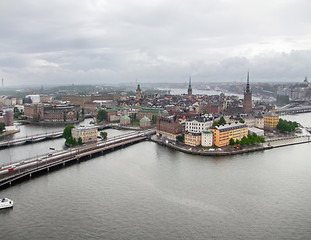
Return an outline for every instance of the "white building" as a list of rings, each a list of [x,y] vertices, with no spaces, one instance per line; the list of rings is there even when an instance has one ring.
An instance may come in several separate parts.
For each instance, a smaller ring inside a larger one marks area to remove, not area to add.
[[[246,116],[242,119],[244,120],[246,125],[250,128],[251,127],[255,127],[256,123],[256,121],[255,117],[251,116]]]
[[[211,131],[207,130],[206,131],[202,131],[201,136],[201,145],[204,147],[211,147],[213,144],[213,133]]]
[[[35,104],[36,103],[40,103],[40,95],[28,95],[24,98],[28,98],[32,100],[30,101]]]
[[[211,127],[213,122],[209,118],[201,117],[197,117],[197,118],[186,120],[185,125],[185,131],[187,132],[200,133],[203,131],[207,130]]]
[[[255,127],[257,128],[264,129],[264,117],[262,116],[255,116]]]
[[[249,128],[248,130],[250,134],[256,133],[258,136],[263,137],[264,135],[264,130],[258,128],[252,127],[254,128]]]
[[[98,131],[96,127],[77,127],[71,129],[72,138],[74,138],[77,142],[80,137],[82,139],[82,143],[92,142],[96,142],[97,141]]]

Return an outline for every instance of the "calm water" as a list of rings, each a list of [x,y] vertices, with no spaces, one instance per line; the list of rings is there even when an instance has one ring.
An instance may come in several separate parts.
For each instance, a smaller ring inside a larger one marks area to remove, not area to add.
[[[1,191],[0,195],[14,199],[14,209],[0,210],[0,236],[4,239],[172,239],[311,239],[311,233],[311,173],[310,144],[305,144],[242,155],[222,158],[195,156],[174,151],[150,142],[144,142],[77,164],[50,173]],[[301,117],[310,119],[310,115],[303,115]]]

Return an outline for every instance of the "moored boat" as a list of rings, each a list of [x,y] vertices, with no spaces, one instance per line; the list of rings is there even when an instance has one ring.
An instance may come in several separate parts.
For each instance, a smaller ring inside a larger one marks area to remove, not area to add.
[[[13,207],[13,201],[7,198],[3,198],[1,199],[0,200],[0,209],[9,208]]]

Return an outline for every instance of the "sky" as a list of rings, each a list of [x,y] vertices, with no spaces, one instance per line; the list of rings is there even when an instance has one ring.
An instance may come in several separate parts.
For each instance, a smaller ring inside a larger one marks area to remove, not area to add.
[[[4,86],[14,86],[36,84],[40,85],[93,84],[138,83],[157,82],[187,82],[190,75],[193,82],[237,82],[246,81],[247,71],[250,70],[250,81],[259,82],[302,82],[307,75],[311,78],[311,0],[145,0],[55,0],[51,1],[29,0],[8,1],[0,0],[0,79],[4,79]]]

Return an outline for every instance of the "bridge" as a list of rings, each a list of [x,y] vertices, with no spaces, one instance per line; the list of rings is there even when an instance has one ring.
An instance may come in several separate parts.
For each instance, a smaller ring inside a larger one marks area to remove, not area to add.
[[[155,129],[148,129],[150,130],[139,131],[141,132],[130,133],[115,137],[109,139],[105,141],[99,141],[93,144],[89,144],[81,147],[70,148],[67,150],[61,150],[56,152],[52,154],[42,155],[35,158],[30,159],[26,159],[9,165],[4,165],[0,166],[0,187],[10,186],[14,182],[32,177],[32,175],[38,173],[43,172],[48,172],[52,169],[57,167],[64,166],[69,163],[74,162],[78,162],[84,159],[88,158],[124,147],[144,140],[150,138],[150,136],[155,134]]]
[[[32,135],[27,136],[13,139],[12,140],[4,141],[0,142],[0,148],[11,147],[16,146],[22,144],[37,142],[47,140],[59,138],[62,136],[63,131],[56,131],[58,132],[53,132],[40,134]],[[110,128],[117,128],[118,126],[118,124],[106,124],[102,125],[94,125],[98,130],[102,130]]]
[[[300,107],[284,108],[276,109],[276,113],[279,114],[293,114],[304,113],[311,112],[311,106],[300,106]]]
[[[31,143],[45,140],[49,139],[53,139],[58,138],[62,136],[63,131],[59,131],[57,132],[53,132],[41,134],[34,135],[22,137],[6,141],[4,141],[0,142],[0,148],[5,147],[9,147],[21,144],[27,143]]]

